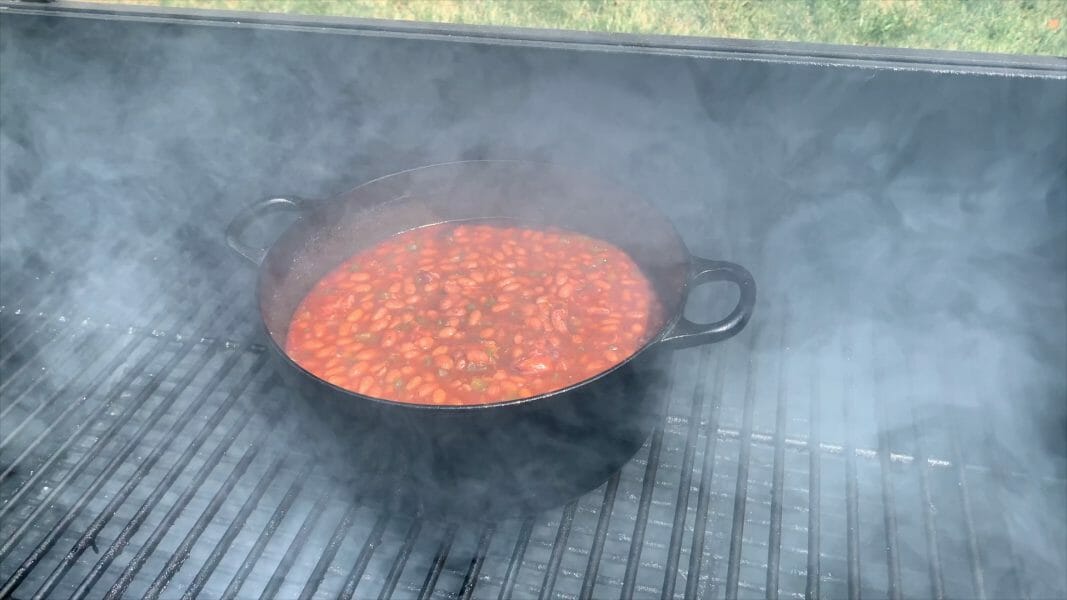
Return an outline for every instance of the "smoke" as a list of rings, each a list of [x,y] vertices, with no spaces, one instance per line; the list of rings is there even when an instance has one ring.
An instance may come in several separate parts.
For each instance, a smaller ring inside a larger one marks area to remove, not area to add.
[[[0,301],[11,324],[10,309],[37,310],[44,290],[67,317],[245,340],[255,331],[254,270],[229,253],[221,236],[226,223],[247,202],[273,194],[325,198],[369,179],[424,164],[479,158],[519,158],[568,164],[608,175],[652,200],[672,219],[693,254],[741,263],[753,272],[761,290],[754,322],[766,331],[750,349],[751,332],[724,344],[733,357],[723,398],[723,427],[739,429],[747,367],[787,358],[788,413],[802,420],[812,401],[822,402],[822,442],[875,450],[886,436],[894,453],[911,456],[920,442],[930,457],[964,468],[981,503],[975,512],[996,518],[981,536],[990,545],[1010,539],[1034,596],[1062,594],[1067,583],[1042,574],[1064,566],[1067,404],[1067,134],[1062,107],[1067,90],[1063,80],[801,65],[272,30],[5,16],[0,27]],[[778,370],[763,367],[756,378],[757,431],[773,433]],[[75,373],[91,359],[36,348],[34,339],[17,356],[32,356],[47,373]],[[673,389],[692,390],[697,375],[692,354],[684,354]],[[948,495],[933,498],[946,523],[957,523],[958,499]],[[900,535],[915,568],[924,573],[922,539]],[[845,556],[844,540],[826,536],[823,553]],[[918,518],[919,507],[899,501],[902,522]],[[779,348],[778,324],[787,318],[789,353]],[[900,496],[914,493],[914,475],[899,476]],[[724,538],[709,535],[709,552],[725,555]],[[861,472],[877,473],[877,460],[860,458]],[[966,574],[953,594],[972,595]],[[954,470],[933,471],[938,482],[952,481]],[[991,555],[990,577],[1008,568]],[[942,528],[946,547],[963,534]],[[822,397],[808,398],[811,380],[818,380]],[[691,314],[712,318],[713,310],[693,305]],[[266,241],[284,222],[257,233]],[[47,411],[29,432],[47,427]]]

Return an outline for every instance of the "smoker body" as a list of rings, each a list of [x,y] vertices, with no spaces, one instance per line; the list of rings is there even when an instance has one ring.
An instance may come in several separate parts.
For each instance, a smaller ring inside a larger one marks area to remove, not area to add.
[[[1064,544],[1067,273],[1067,68],[1061,60],[295,18],[60,6],[4,5],[0,13],[0,342],[5,516],[0,527],[0,585],[24,595],[66,584],[97,596],[110,588],[141,596],[154,590],[335,595],[428,590],[475,595],[697,593],[720,595],[790,593],[987,597],[1064,595]],[[486,158],[548,161],[601,171],[657,205],[693,253],[745,264],[761,284],[760,315],[728,345],[675,352],[666,381],[667,417],[635,459],[605,485],[563,508],[489,527],[418,521],[372,511],[337,493],[288,433],[277,381],[258,344],[252,274],[226,251],[221,225],[251,200],[284,191],[325,198],[378,176],[422,164]],[[92,554],[89,541],[125,552]]]

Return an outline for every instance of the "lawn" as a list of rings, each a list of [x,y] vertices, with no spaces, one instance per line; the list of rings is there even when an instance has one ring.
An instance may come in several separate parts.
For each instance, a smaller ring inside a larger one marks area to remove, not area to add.
[[[374,18],[615,32],[795,41],[1067,56],[1067,0],[117,0],[142,4],[320,15],[341,15]]]

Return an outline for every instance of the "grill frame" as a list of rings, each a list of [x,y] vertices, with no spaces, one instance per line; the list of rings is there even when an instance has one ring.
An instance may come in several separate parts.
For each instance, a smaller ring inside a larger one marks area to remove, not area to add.
[[[165,7],[56,0],[44,5],[31,5],[15,0],[0,0],[0,9],[23,14],[42,14],[83,18],[124,19],[210,25],[278,28],[372,36],[402,36],[406,38],[526,46],[572,50],[622,52],[700,56],[827,66],[885,68],[941,72],[986,74],[1016,77],[1067,78],[1067,61],[1059,57],[831,44],[639,34],[604,33],[536,28],[417,22],[320,15],[303,15],[246,11]]]

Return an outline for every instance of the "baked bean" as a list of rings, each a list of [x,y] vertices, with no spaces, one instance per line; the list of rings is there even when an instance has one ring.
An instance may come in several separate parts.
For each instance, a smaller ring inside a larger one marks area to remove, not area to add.
[[[567,314],[566,309],[556,309],[551,312],[551,322],[554,329],[561,333],[570,333],[566,325],[566,320]]]
[[[485,351],[477,349],[472,349],[467,352],[466,356],[469,361],[473,363],[485,363],[489,362],[490,358],[488,354]]]
[[[435,388],[432,393],[431,399],[434,404],[444,404],[447,396],[446,392],[440,388]]]
[[[387,331],[382,334],[381,346],[384,348],[388,348],[392,346],[397,342],[398,334],[396,331]]]
[[[311,373],[359,393],[404,402],[442,404],[484,404],[550,392],[588,378],[634,354],[663,324],[660,305],[647,279],[627,254],[605,242],[572,232],[538,230],[488,223],[457,225],[445,223],[404,232],[350,258],[320,280],[294,312],[285,347],[290,356]]]
[[[545,372],[551,369],[551,364],[547,357],[543,356],[535,356],[522,359],[515,363],[516,370],[524,374],[533,374]]]

